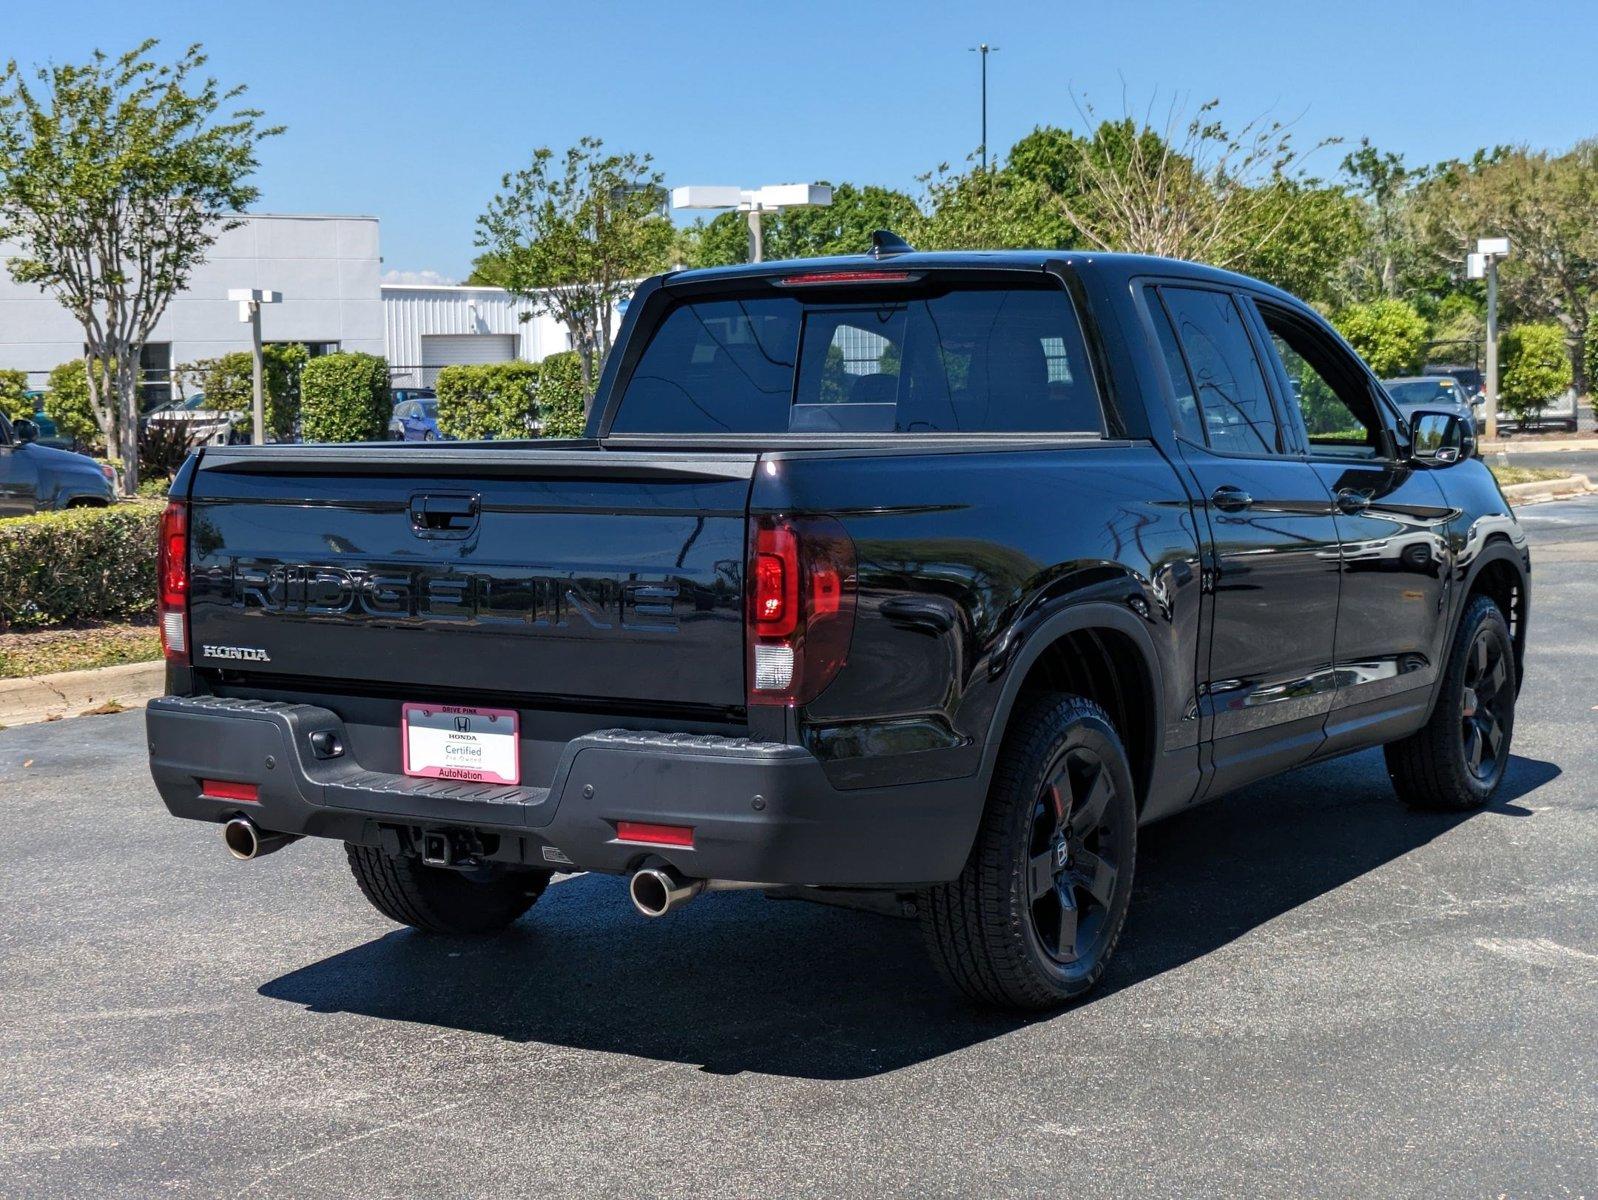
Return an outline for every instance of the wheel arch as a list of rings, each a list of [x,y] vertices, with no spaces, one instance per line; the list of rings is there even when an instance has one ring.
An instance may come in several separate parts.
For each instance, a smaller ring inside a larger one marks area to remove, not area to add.
[[[1472,596],[1483,595],[1490,597],[1502,612],[1510,630],[1515,658],[1517,688],[1523,672],[1530,601],[1529,575],[1523,553],[1501,533],[1489,540],[1471,564],[1460,592],[1460,598],[1450,622],[1446,648],[1451,648]]]
[[[1006,680],[990,724],[980,777],[985,798],[999,753],[1017,706],[1030,696],[1047,691],[1067,691],[1095,701],[1107,711],[1125,743],[1140,812],[1149,797],[1164,728],[1163,677],[1153,637],[1139,617],[1120,605],[1097,600],[1068,603],[1042,618],[1022,636],[1003,664]]]

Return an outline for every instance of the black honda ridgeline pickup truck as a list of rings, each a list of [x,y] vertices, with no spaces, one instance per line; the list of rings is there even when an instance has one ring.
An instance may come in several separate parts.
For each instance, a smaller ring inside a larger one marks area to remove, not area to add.
[[[918,253],[880,233],[871,255],[667,274],[639,288],[600,380],[586,438],[544,442],[208,447],[190,459],[171,489],[159,569],[169,693],[147,709],[153,779],[174,815],[218,824],[233,855],[251,859],[307,835],[343,840],[357,884],[388,918],[450,935],[493,932],[519,919],[558,872],[626,875],[637,910],[656,917],[717,889],[751,888],[918,915],[933,958],[952,984],[984,1004],[1036,1010],[1083,995],[1103,974],[1126,920],[1139,826],[1303,763],[1383,744],[1394,789],[1410,805],[1466,810],[1488,802],[1507,768],[1528,620],[1529,559],[1524,534],[1455,414],[1400,417],[1368,368],[1311,308],[1259,281],[1183,262],[1077,252]]]

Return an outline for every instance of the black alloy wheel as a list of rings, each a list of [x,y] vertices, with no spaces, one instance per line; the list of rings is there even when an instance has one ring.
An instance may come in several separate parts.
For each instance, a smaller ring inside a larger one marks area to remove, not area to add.
[[[1503,643],[1491,627],[1483,627],[1476,634],[1466,657],[1460,707],[1460,731],[1466,767],[1482,783],[1492,783],[1502,769],[1507,745],[1506,711],[1513,705],[1512,675]]]
[[[1116,786],[1112,776],[1093,749],[1076,747],[1062,753],[1049,772],[1034,803],[1029,842],[1028,876],[1032,929],[1045,953],[1069,973],[1096,961],[1107,936],[1119,870],[1115,824],[1121,807],[1112,803]]]

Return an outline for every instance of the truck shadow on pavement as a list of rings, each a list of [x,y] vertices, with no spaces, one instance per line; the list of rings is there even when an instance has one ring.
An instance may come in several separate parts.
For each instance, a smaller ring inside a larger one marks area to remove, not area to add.
[[[302,1005],[315,1014],[337,1012],[487,1034],[505,1039],[694,1064],[711,1073],[752,1072],[815,1079],[860,1079],[947,1054],[1045,1019],[1068,1023],[1094,1003],[1201,958],[1263,924],[1424,845],[1481,814],[1412,814],[1392,797],[1379,752],[1298,770],[1143,831],[1132,914],[1119,951],[1099,991],[1083,1007],[1030,1020],[978,1012],[944,988],[924,955],[916,923],[745,893],[707,895],[668,919],[645,921],[633,912],[620,879],[582,875],[557,882],[513,931],[493,939],[450,939],[397,931],[279,977],[258,989],[266,997]],[[1486,813],[1531,815],[1515,802],[1560,774],[1550,763],[1514,757],[1499,798]]]

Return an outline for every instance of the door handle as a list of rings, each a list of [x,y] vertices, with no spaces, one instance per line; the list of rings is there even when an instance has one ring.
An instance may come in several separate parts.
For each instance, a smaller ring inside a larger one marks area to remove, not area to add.
[[[1353,489],[1344,488],[1337,491],[1334,498],[1337,509],[1343,513],[1351,515],[1361,513],[1369,507],[1370,499],[1366,494]]]
[[[412,530],[417,536],[450,539],[464,539],[476,529],[480,510],[480,497],[475,494],[420,494],[412,496],[409,507]]]
[[[1237,512],[1249,508],[1253,502],[1253,497],[1247,492],[1237,486],[1228,484],[1217,487],[1211,495],[1210,502],[1214,507],[1224,512]]]

